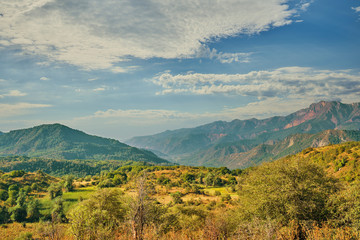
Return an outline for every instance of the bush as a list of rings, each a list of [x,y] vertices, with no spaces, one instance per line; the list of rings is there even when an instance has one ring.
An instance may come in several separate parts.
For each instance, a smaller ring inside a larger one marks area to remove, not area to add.
[[[183,202],[184,201],[180,198],[184,195],[180,192],[178,190],[177,192],[170,194],[172,198],[172,200],[174,204],[182,204]]]
[[[29,232],[24,232],[26,233],[22,233],[14,240],[32,240],[33,238],[32,236],[33,234]]]
[[[263,220],[272,219],[277,221],[283,224],[287,224],[290,220],[309,220],[320,221],[325,220],[328,214],[326,204],[330,194],[337,190],[336,182],[334,179],[327,176],[323,169],[316,165],[300,159],[284,159],[284,160],[266,164],[252,170],[247,176],[243,177],[242,182],[240,185],[239,198],[241,205],[241,209],[240,214],[242,218],[250,220],[256,217]]]
[[[74,208],[70,211],[69,215],[70,225],[71,223],[70,229],[76,240],[77,239],[113,239],[115,236],[114,231],[119,227],[120,223],[124,220],[126,211],[122,199],[122,193],[112,189],[102,189],[90,198],[81,202]]]

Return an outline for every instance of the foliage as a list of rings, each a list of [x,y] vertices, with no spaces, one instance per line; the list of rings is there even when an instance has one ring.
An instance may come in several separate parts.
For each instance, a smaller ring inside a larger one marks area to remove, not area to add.
[[[65,215],[63,203],[63,199],[60,197],[58,197],[54,199],[54,201],[51,214],[52,218],[52,221],[57,222],[67,222],[67,219]]]
[[[9,209],[11,216],[10,215],[11,220],[18,222],[24,222],[26,219],[27,215],[26,208],[23,206],[16,205],[16,206]]]
[[[0,224],[4,224],[8,222],[10,219],[10,215],[7,208],[4,206],[0,206]]]
[[[328,204],[331,212],[331,222],[337,227],[350,226],[360,231],[360,182],[356,181],[339,193],[332,196]]]
[[[142,161],[122,160],[99,160],[93,159],[89,160],[72,160],[50,159],[38,157],[12,156],[8,156],[6,157],[0,157],[0,169],[6,172],[19,170],[23,170],[27,172],[35,172],[39,170],[51,175],[61,177],[67,175],[72,175],[76,177],[84,177],[88,175],[99,175],[102,171],[106,171],[116,169],[123,166],[139,165],[144,166],[148,165],[150,166],[154,164]]]
[[[125,210],[123,202],[121,201],[122,193],[118,191],[110,189],[102,189],[90,198],[81,202],[74,208],[68,214],[71,226],[70,229],[76,239],[110,239],[114,238],[114,231],[125,218]]]
[[[65,175],[64,184],[65,191],[70,192],[74,190],[74,187],[73,183],[74,181],[74,177],[70,175],[67,175],[66,177]]]
[[[180,198],[184,195],[180,192],[178,191],[176,192],[171,194],[172,200],[174,204],[182,204],[183,202],[182,198]]]
[[[28,203],[27,206],[27,212],[28,220],[34,222],[38,221],[41,216],[40,211],[40,203],[38,199],[34,199]]]
[[[30,232],[24,232],[26,233],[22,233],[14,240],[32,240],[33,238],[33,234]]]
[[[326,208],[326,203],[329,195],[337,190],[335,179],[328,177],[322,168],[317,165],[308,162],[301,159],[293,159],[290,161],[285,159],[277,162],[266,164],[254,169],[244,176],[240,184],[239,193],[241,208],[241,214],[243,218],[248,219],[258,218],[264,220],[269,219],[273,219],[281,223],[285,224],[292,220],[308,220],[321,221],[325,220],[327,215]]]

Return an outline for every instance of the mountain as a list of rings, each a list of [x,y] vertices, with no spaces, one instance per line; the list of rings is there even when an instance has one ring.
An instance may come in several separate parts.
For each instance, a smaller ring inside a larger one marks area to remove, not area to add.
[[[91,159],[106,160],[110,159],[117,160],[127,160],[151,162],[159,164],[168,162],[158,157],[152,152],[129,146],[116,140],[89,135],[81,131],[76,130],[60,124],[50,124],[48,125],[42,125],[27,129],[16,130],[0,135],[0,156],[19,155],[25,155],[33,157],[41,157],[61,159]]]
[[[261,143],[281,141],[291,135],[299,133],[316,133],[330,129],[356,130],[360,128],[360,103],[346,104],[337,101],[329,102],[322,101],[317,103],[311,104],[308,108],[302,109],[287,116],[277,116],[261,120],[256,119],[240,120],[237,119],[230,122],[219,121],[193,128],[182,129],[171,131],[167,131],[155,135],[132,138],[126,142],[130,145],[162,152],[170,156],[175,161],[181,164],[202,165],[209,165],[204,161],[199,159],[199,155],[206,153],[208,151],[214,152],[212,148],[218,149],[217,153],[223,151],[227,151],[236,153],[243,152],[247,152]],[[225,149],[221,146],[227,146]]]
[[[326,146],[332,144],[336,144],[353,141],[360,141],[360,131],[346,130],[326,130],[322,132],[314,134],[297,134],[289,136],[283,140],[272,145],[268,144],[261,144],[246,152],[240,152],[224,155],[218,158],[211,158],[209,153],[207,159],[204,154],[202,159],[206,158],[207,162],[206,165],[221,166],[226,166],[231,169],[238,168],[245,168],[257,165],[263,162],[274,160],[291,154],[295,154],[307,148],[313,148]]]

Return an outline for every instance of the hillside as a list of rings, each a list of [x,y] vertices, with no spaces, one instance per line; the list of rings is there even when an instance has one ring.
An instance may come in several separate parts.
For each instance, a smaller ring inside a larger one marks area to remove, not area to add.
[[[360,141],[360,131],[331,130],[327,130],[316,134],[298,134],[290,136],[283,140],[273,145],[262,144],[247,152],[241,153],[237,153],[225,156],[220,161],[230,168],[246,168],[252,166],[257,165],[263,162],[274,160],[291,154],[295,154],[302,151],[304,149],[311,147],[319,147],[326,146],[332,144],[336,144],[353,141]]]
[[[315,148],[308,148],[297,154],[288,156],[285,158],[283,158],[284,161],[298,159],[302,159],[307,162],[315,163],[321,166],[325,169],[327,173],[342,181],[348,182],[352,182],[360,179],[360,142],[348,142],[346,143],[338,144]]]
[[[28,172],[32,172],[41,171],[50,175],[60,177],[66,175],[72,175],[76,177],[84,177],[88,175],[100,175],[104,171],[108,171],[116,169],[123,166],[148,166],[154,165],[150,162],[138,161],[108,160],[97,160],[93,159],[87,160],[67,160],[51,159],[36,157],[31,158],[24,156],[8,156],[6,157],[0,157],[0,170],[6,172],[21,170]],[[161,165],[170,165],[162,163]]]
[[[138,149],[127,145],[116,140],[89,135],[83,132],[58,124],[50,124],[48,125],[42,125],[27,129],[17,130],[11,131],[0,136],[0,156],[25,155],[32,157],[40,157],[60,159],[90,159],[107,160],[111,159],[118,160],[129,160],[150,162],[159,164],[168,162],[158,157],[150,151]]]
[[[159,151],[169,155],[172,159],[181,164],[199,165],[204,164],[208,166],[219,166],[223,165],[220,158],[216,163],[217,155],[210,156],[205,153],[226,151],[235,153],[246,152],[260,144],[268,142],[275,142],[284,140],[288,136],[299,133],[307,133],[312,134],[331,129],[356,130],[360,128],[360,103],[346,104],[338,102],[323,102],[311,104],[308,108],[300,110],[287,116],[278,116],[260,120],[256,119],[240,120],[237,119],[230,122],[220,121],[215,122],[194,128],[182,129],[160,133],[155,135],[131,138],[127,143],[134,146]],[[209,163],[205,162],[199,158],[199,151],[201,156],[205,154],[211,158]]]

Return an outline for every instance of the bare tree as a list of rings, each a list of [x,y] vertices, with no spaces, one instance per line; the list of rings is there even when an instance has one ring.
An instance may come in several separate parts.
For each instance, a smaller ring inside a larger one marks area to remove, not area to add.
[[[130,216],[131,223],[133,234],[133,239],[136,240],[143,240],[144,231],[145,223],[146,225],[147,203],[148,193],[148,188],[146,184],[146,180],[147,176],[145,172],[144,172],[142,176],[138,178],[137,185],[137,196],[132,200],[134,200],[131,205],[132,214]]]

